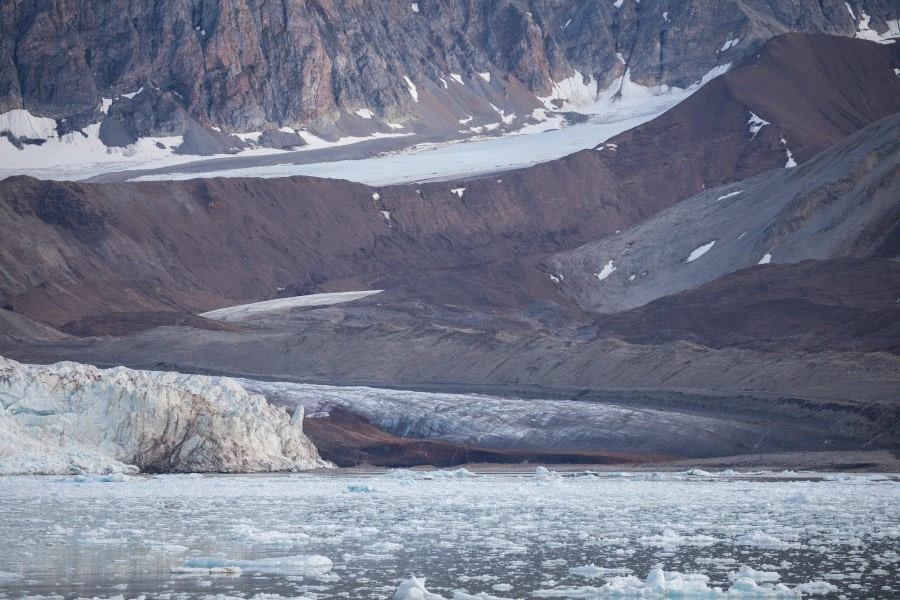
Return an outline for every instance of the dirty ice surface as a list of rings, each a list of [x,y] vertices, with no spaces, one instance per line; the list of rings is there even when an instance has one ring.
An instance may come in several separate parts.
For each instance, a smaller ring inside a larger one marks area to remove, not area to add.
[[[379,474],[308,474],[264,477],[180,476],[126,477],[114,482],[88,477],[0,477],[0,600],[26,597],[187,599],[224,598],[390,599],[405,581],[411,594],[413,575],[436,597],[525,598],[602,598],[617,590],[654,598],[667,586],[690,597],[800,597],[888,598],[900,595],[900,484],[891,476],[828,476],[824,480],[766,481],[692,473],[607,477],[596,473],[562,477],[540,468],[535,475],[474,475],[462,470],[439,477],[406,470]]]

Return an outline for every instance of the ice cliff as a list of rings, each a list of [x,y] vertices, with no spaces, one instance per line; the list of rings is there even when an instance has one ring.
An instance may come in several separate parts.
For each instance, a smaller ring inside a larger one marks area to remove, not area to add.
[[[162,372],[141,371],[124,368],[104,369],[65,361],[50,366],[26,365],[0,357],[0,474],[24,473],[31,474],[95,473],[147,471],[160,472],[248,472],[302,470],[322,464],[316,450],[302,431],[302,418],[292,420],[283,408],[270,406],[261,395],[249,393],[233,379]]]

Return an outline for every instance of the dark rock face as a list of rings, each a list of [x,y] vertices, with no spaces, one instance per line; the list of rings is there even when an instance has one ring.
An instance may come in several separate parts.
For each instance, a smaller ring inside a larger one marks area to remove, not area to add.
[[[366,107],[383,119],[414,123],[417,128],[447,130],[458,120],[460,110],[490,109],[488,101],[507,109],[536,107],[535,95],[547,95],[553,83],[578,72],[609,85],[628,68],[634,80],[646,85],[690,85],[715,66],[736,61],[751,54],[771,35],[791,31],[852,35],[858,26],[841,0],[824,0],[817,3],[689,0],[625,1],[619,9],[610,2],[566,2],[559,0],[423,0],[417,3],[383,0],[347,4],[326,0],[121,1],[31,0],[0,5],[0,112],[23,107],[35,114],[60,119],[86,112],[97,112],[103,97],[115,99],[109,117],[132,135],[184,133],[187,120],[236,132],[329,123]],[[892,0],[866,0],[871,29],[886,31],[885,21],[899,18]],[[413,81],[422,97],[414,101],[403,78]],[[129,99],[120,96],[144,87],[146,96]],[[858,18],[864,10],[861,1],[849,2]],[[465,85],[454,82],[449,73],[462,75]],[[492,73],[491,82],[482,80],[477,73]]]

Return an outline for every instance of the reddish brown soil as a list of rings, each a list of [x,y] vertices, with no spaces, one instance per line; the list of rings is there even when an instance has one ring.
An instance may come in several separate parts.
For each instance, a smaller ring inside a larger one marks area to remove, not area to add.
[[[677,458],[658,454],[633,452],[542,451],[522,451],[474,447],[434,440],[401,438],[382,431],[360,416],[338,409],[331,409],[329,417],[304,420],[304,431],[317,448],[323,458],[341,466],[352,466],[362,464],[391,467],[407,467],[423,465],[446,467],[475,462],[511,464],[525,463],[570,464],[632,464],[648,462],[663,462]]]

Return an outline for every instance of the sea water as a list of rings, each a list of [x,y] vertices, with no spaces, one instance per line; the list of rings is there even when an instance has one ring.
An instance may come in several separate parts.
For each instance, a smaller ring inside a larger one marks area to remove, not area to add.
[[[681,474],[583,474],[563,477],[543,468],[534,473],[477,476],[466,470],[425,475],[421,472],[300,474],[282,476],[0,477],[0,597],[133,598],[184,600],[191,598],[393,598],[396,587],[413,576],[424,578],[428,591],[450,599],[459,591],[487,598],[602,598],[614,592],[660,598],[659,593],[638,587],[656,569],[702,584],[704,597],[738,593],[735,583],[742,576],[757,584],[754,594],[774,594],[777,583],[806,597],[900,598],[900,484],[894,477],[846,476],[773,481],[729,472],[719,477],[699,471]]]

